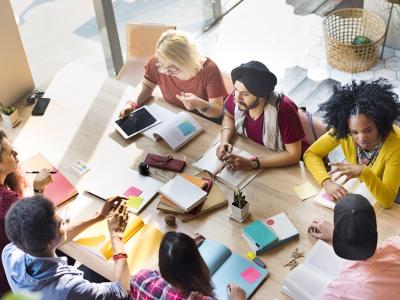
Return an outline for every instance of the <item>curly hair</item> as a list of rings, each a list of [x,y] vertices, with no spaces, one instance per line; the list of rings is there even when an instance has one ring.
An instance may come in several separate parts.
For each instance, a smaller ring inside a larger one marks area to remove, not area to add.
[[[392,91],[393,86],[386,80],[382,78],[372,81],[361,81],[357,84],[354,80],[349,84],[338,87],[334,87],[334,92],[327,102],[320,105],[319,108],[323,116],[323,118],[329,129],[333,129],[331,135],[336,137],[338,140],[347,137],[349,133],[348,120],[350,116],[355,115],[363,114],[369,117],[376,125],[381,136],[384,138],[391,132],[393,124],[400,114],[400,105],[398,95]]]
[[[18,201],[11,206],[5,218],[5,230],[8,238],[19,248],[25,252],[34,255],[42,254],[47,248],[48,243],[57,238],[59,227],[60,224],[54,219],[55,211],[55,207],[51,201],[41,196],[33,196]]]

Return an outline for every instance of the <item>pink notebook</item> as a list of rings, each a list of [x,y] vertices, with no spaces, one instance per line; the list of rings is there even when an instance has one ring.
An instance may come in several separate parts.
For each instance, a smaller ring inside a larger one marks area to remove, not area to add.
[[[36,154],[36,155],[25,161],[21,165],[22,170],[25,172],[35,171],[39,171],[44,168],[47,168],[53,171],[58,171],[54,174],[51,174],[53,182],[46,186],[44,196],[53,202],[57,206],[66,201],[77,195],[78,193],[76,189],[71,182],[46,159],[40,154]],[[30,189],[32,189],[32,185],[36,174],[25,174],[26,178],[30,185]]]

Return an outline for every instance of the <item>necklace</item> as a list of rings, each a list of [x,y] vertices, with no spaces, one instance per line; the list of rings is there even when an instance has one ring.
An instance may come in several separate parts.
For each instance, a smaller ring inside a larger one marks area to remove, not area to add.
[[[367,166],[372,166],[376,159],[379,153],[383,143],[382,141],[377,145],[375,146],[373,150],[368,151],[357,145],[357,154],[358,162]]]

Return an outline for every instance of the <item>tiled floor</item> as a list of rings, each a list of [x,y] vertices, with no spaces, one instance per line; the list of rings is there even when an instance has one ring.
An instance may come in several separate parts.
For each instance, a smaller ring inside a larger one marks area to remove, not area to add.
[[[255,0],[244,0],[211,30],[203,35],[198,32],[199,26],[192,25],[197,22],[191,14],[192,23],[188,20],[178,21],[183,18],[177,14],[182,8],[175,10],[178,27],[191,32],[202,53],[216,61],[223,70],[228,72],[237,65],[250,60],[259,60],[263,62],[282,79],[286,69],[297,65],[307,70],[307,75],[316,82],[329,78],[345,83],[354,79],[358,80],[385,77],[398,87],[400,78],[400,52],[388,48],[383,59],[370,71],[354,74],[341,72],[333,69],[327,64],[322,33],[322,17],[315,15],[300,16],[293,13],[293,7],[286,4],[284,0],[265,1]],[[69,0],[12,0],[14,10],[21,20],[20,31],[37,86],[45,87],[57,71],[70,61],[76,61],[102,72],[106,72],[103,55],[91,1]],[[116,13],[120,36],[123,37],[123,24],[133,15],[128,13],[130,9],[137,11],[140,5],[148,5],[149,1],[115,0],[114,7],[124,7],[125,13]],[[160,9],[160,22],[167,22],[164,11]],[[160,5],[167,5],[177,1],[163,0]],[[185,1],[178,1],[181,7]]]

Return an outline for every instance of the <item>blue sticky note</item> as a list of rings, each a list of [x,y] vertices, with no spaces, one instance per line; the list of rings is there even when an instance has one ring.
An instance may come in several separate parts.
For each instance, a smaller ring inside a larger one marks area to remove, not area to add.
[[[178,127],[182,134],[182,135],[187,136],[196,131],[194,130],[196,129],[192,123],[189,122],[191,121],[186,120],[185,121],[181,123]]]

